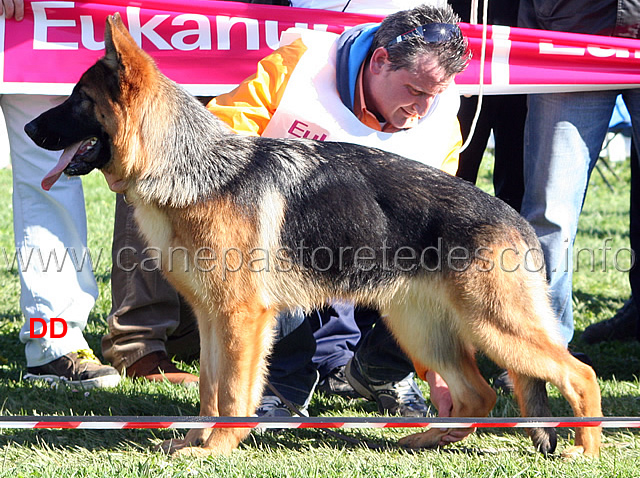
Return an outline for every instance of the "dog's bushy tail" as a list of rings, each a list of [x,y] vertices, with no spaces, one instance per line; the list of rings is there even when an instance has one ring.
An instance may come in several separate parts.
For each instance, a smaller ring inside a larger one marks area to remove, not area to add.
[[[515,390],[516,396],[520,405],[522,416],[535,417],[551,417],[551,412],[549,406],[546,384],[544,380],[537,379],[516,374],[512,374],[514,379]],[[535,427],[535,428],[526,429],[536,449],[545,456],[554,452],[557,445],[557,436],[555,428],[549,428]]]

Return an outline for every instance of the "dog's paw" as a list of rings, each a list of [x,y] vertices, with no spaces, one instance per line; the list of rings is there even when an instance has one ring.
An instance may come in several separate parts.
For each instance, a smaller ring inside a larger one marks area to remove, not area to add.
[[[156,451],[159,451],[168,455],[172,455],[175,451],[186,446],[185,440],[170,439],[163,442],[155,447]]]
[[[427,449],[439,447],[443,437],[447,434],[447,430],[431,429],[424,432],[415,434],[409,435],[399,440],[398,444],[406,448],[415,449]]]
[[[563,459],[570,460],[585,456],[584,449],[582,446],[572,446],[567,448],[562,452],[561,456]]]
[[[557,436],[555,428],[534,428],[528,429],[528,433],[531,438],[535,448],[545,456],[552,454],[555,450],[557,445]]]
[[[201,457],[205,457],[219,454],[219,450],[212,448],[207,448],[196,446],[186,446],[181,448],[175,449],[171,454],[172,458],[185,457],[196,458]]]
[[[571,460],[584,457],[585,458],[597,458],[599,455],[599,449],[593,452],[587,451],[584,447],[579,445],[569,447],[562,452],[561,457],[566,460]]]
[[[198,445],[194,446],[187,440],[174,440],[167,440],[158,446],[158,449],[164,453],[174,458],[183,456],[192,457],[202,457],[217,454],[217,450],[213,448],[204,448]]]

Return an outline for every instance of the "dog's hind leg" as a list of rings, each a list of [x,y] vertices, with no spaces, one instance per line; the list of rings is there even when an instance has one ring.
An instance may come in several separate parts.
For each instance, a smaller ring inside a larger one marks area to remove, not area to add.
[[[545,381],[524,376],[516,373],[512,373],[514,384],[515,395],[519,404],[522,416],[527,417],[551,417]],[[545,456],[555,451],[557,444],[557,436],[555,428],[528,428],[527,432],[532,440],[536,449],[545,455]]]
[[[504,268],[495,268],[489,272],[477,273],[466,282],[460,295],[464,300],[458,302],[462,317],[468,317],[470,321],[464,328],[470,332],[473,343],[498,365],[507,369],[514,378],[517,397],[523,414],[549,415],[545,391],[540,381],[548,381],[555,385],[569,402],[576,417],[601,417],[600,393],[594,369],[574,358],[553,334],[556,327],[556,320],[548,301],[546,280],[543,273],[535,273],[525,267],[509,264]],[[581,454],[595,456],[599,453],[601,429],[597,427],[576,429],[575,446],[564,452],[569,455]],[[534,445],[545,454],[552,450],[554,438],[542,428],[530,432]]]
[[[457,417],[487,416],[495,403],[496,397],[495,393],[480,374],[475,360],[473,347],[464,342],[457,330],[457,318],[453,316],[454,312],[440,301],[445,293],[435,285],[430,286],[419,283],[410,288],[395,301],[387,307],[384,313],[385,321],[403,349],[415,364],[418,372],[429,369],[439,373],[449,387],[452,403],[452,410],[440,410],[441,415]],[[401,445],[413,448],[429,448],[455,441],[450,434],[450,430],[433,428],[424,432],[405,437],[400,441]],[[423,290],[431,290],[432,297],[423,297]]]
[[[211,322],[199,320],[201,340],[200,387],[200,416],[228,416],[249,417],[254,414],[261,398],[266,370],[266,359],[272,340],[275,311],[259,306],[259,301],[255,300],[248,303],[239,304],[226,314],[222,313]],[[231,452],[248,434],[250,430],[242,428],[217,428],[205,430],[197,429],[191,430],[182,442],[174,443],[168,452],[184,455],[203,456]]]
[[[550,416],[547,400],[545,382],[546,380],[557,387],[570,404],[576,417],[602,417],[600,393],[595,374],[592,368],[576,359],[562,346],[552,343],[542,347],[524,341],[516,340],[521,347],[523,362],[507,363],[507,367],[514,378],[515,392],[523,416]],[[577,427],[575,434],[575,445],[565,450],[562,455],[569,457],[578,455],[597,456],[599,452],[601,436],[601,427]],[[528,431],[537,449],[545,454],[552,452],[555,447],[555,430],[536,428]]]

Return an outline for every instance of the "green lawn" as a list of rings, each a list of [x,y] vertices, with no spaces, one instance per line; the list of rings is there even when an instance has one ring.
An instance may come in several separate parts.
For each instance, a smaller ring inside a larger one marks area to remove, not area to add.
[[[461,443],[444,449],[412,453],[395,447],[396,439],[406,434],[406,430],[374,430],[344,431],[352,437],[368,439],[382,446],[379,451],[351,445],[313,429],[253,435],[231,456],[203,459],[170,459],[152,448],[163,439],[182,435],[170,430],[87,431],[81,430],[0,430],[0,476],[106,476],[123,477],[234,476],[395,477],[481,477],[498,476],[555,477],[640,477],[640,435],[636,429],[606,429],[601,459],[565,462],[557,457],[545,459],[534,452],[525,432],[502,429],[484,429]],[[618,270],[628,266],[629,255],[622,250],[628,246],[628,163],[613,165],[620,179],[604,171],[614,189],[612,193],[598,175],[594,174],[581,222],[577,247],[595,251],[593,265],[589,255],[583,252],[575,279],[576,338],[571,348],[587,353],[593,360],[601,381],[604,413],[608,416],[640,416],[640,344],[631,342],[588,346],[579,341],[579,332],[589,324],[611,316],[629,295],[627,274]],[[125,379],[116,389],[86,392],[66,388],[52,389],[20,380],[25,369],[24,353],[17,339],[22,320],[19,305],[19,283],[16,269],[9,266],[13,248],[11,220],[11,175],[9,170],[0,170],[0,190],[7,191],[0,200],[0,415],[196,415],[198,411],[198,392],[164,384],[146,384]],[[100,294],[86,333],[91,345],[98,352],[110,305],[110,251],[114,198],[105,185],[101,175],[94,173],[85,178],[91,253],[100,258],[95,265]],[[346,400],[316,396],[309,411],[313,414],[331,416],[375,415],[375,406],[363,400]],[[492,415],[500,418],[519,415],[512,397],[500,396]],[[570,409],[554,388],[550,388],[552,410],[557,417],[570,415]],[[497,370],[491,363],[480,357],[481,369],[489,381]],[[571,443],[573,431],[561,428],[559,450]],[[484,165],[482,187],[488,191],[490,165]],[[603,264],[601,249],[606,246],[612,248]],[[181,364],[195,369],[198,364]]]

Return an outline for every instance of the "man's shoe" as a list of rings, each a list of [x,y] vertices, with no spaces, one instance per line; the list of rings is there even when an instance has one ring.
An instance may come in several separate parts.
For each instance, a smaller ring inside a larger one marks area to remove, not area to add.
[[[275,395],[267,393],[263,395],[261,403],[257,409],[255,415],[260,418],[269,417],[286,417],[299,416],[296,412],[287,406],[280,398]],[[308,417],[307,407],[303,405],[292,404],[303,416]]]
[[[254,417],[263,418],[285,418],[302,416],[307,417],[309,416],[306,405],[289,404],[292,406],[287,406],[279,397],[267,391],[263,396],[260,406],[256,410]],[[252,431],[260,436],[266,432],[277,434],[285,430],[281,428],[263,428],[259,426]],[[295,407],[295,408],[299,414],[290,407]]]
[[[588,326],[583,332],[582,337],[585,343],[590,344],[614,340],[623,341],[635,340],[639,320],[638,315],[638,310],[633,298],[629,298],[624,304],[616,313],[613,317]]]
[[[255,416],[260,417],[280,417],[303,416],[308,417],[309,415],[307,410],[317,386],[319,377],[319,373],[315,370],[315,380],[306,398],[305,402],[301,405],[293,402],[285,403],[286,398],[283,399],[278,396],[279,391],[273,391],[274,387],[269,383],[263,394],[260,405],[256,411]]]
[[[75,352],[69,353],[53,361],[38,367],[28,367],[27,373],[23,378],[27,380],[43,380],[56,383],[63,382],[69,385],[82,387],[86,389],[113,387],[119,383],[120,379],[120,375],[116,369],[110,366],[104,365],[99,360],[94,354],[92,350],[86,349],[82,349]]]
[[[500,391],[506,395],[511,395],[514,391],[514,383],[512,379],[506,370],[503,370],[499,375],[494,378],[493,383],[493,388]]]
[[[196,386],[199,382],[199,378],[192,374],[181,370],[176,367],[165,352],[158,351],[144,356],[126,369],[126,376],[133,378],[140,378],[156,382],[167,381],[174,384],[178,384],[186,386]]]
[[[363,397],[349,384],[345,374],[345,366],[340,366],[335,369],[322,380],[318,383],[318,390],[326,395],[337,395],[346,398],[359,398]]]
[[[405,417],[426,417],[431,415],[429,407],[413,378],[414,374],[410,374],[402,380],[397,382],[374,382],[365,378],[356,359],[352,358],[345,367],[345,374],[348,381],[355,390],[364,397],[370,400],[375,401],[381,414],[399,415]]]

